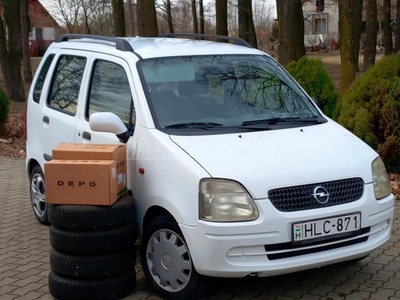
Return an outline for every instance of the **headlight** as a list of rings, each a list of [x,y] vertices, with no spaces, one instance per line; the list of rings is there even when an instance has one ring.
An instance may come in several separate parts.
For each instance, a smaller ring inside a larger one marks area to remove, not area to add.
[[[199,187],[199,201],[200,219],[208,221],[219,222],[251,221],[257,219],[259,214],[254,202],[246,190],[238,182],[222,179],[201,179]]]
[[[384,197],[385,197],[391,193],[391,188],[387,173],[383,162],[381,158],[379,157],[372,162],[372,169],[373,181],[374,191],[376,199],[380,199]]]

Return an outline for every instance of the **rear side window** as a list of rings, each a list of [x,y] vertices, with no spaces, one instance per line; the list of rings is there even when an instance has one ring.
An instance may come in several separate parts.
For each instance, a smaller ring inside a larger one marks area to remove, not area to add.
[[[46,77],[51,64],[53,60],[55,55],[53,54],[52,54],[47,57],[41,69],[36,82],[35,85],[33,93],[33,101],[37,103],[39,103],[44,83]]]
[[[60,57],[55,73],[52,84],[51,92],[48,103],[50,107],[69,114],[74,115],[76,112],[78,101],[79,92],[86,63],[86,58],[82,57],[70,56],[66,55]]]
[[[94,68],[91,82],[88,106],[86,112],[86,118],[89,119],[90,115],[95,112],[111,112],[116,114],[129,128],[129,124],[135,124],[135,110],[133,106],[131,91],[127,75],[123,67],[113,62],[99,60],[96,63]]]

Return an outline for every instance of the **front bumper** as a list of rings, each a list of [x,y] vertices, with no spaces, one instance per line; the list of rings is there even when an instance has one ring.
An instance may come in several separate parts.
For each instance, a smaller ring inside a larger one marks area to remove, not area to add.
[[[197,227],[191,227],[179,224],[188,245],[197,272],[203,275],[219,277],[242,277],[253,274],[261,277],[279,275],[309,269],[362,257],[368,254],[386,242],[390,237],[394,211],[394,198],[392,194],[378,201],[375,199],[372,184],[366,184],[362,198],[354,202],[341,205],[317,209],[293,212],[282,212],[277,210],[268,199],[255,201],[261,215],[257,220],[250,222],[224,223],[215,223],[199,221]],[[291,245],[291,233],[292,223],[347,214],[356,212],[361,212],[361,226],[363,230],[360,235],[333,241],[323,241],[316,245],[307,245],[296,248],[284,246]]]

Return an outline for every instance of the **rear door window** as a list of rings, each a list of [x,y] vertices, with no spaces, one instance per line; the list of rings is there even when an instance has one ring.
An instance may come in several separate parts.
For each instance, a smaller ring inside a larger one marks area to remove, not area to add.
[[[68,55],[60,56],[51,87],[51,92],[48,101],[48,106],[52,108],[71,115],[75,115],[78,103],[78,99],[83,75],[87,59],[83,57]]]
[[[41,69],[35,84],[33,94],[33,101],[37,103],[39,103],[44,83],[50,67],[55,55],[54,54],[50,54],[46,59]]]

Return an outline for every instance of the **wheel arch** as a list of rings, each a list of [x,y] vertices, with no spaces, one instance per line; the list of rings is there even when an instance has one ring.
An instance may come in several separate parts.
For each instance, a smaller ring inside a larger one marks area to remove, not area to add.
[[[143,232],[143,228],[146,228],[152,220],[156,219],[156,218],[164,215],[171,216],[176,222],[176,220],[170,212],[161,206],[155,205],[148,209],[143,219],[141,230],[141,232]]]
[[[31,173],[34,168],[34,167],[39,165],[41,167],[39,162],[38,161],[34,159],[30,159],[27,164],[27,174],[29,179],[31,174]],[[43,169],[42,171],[44,171]]]

